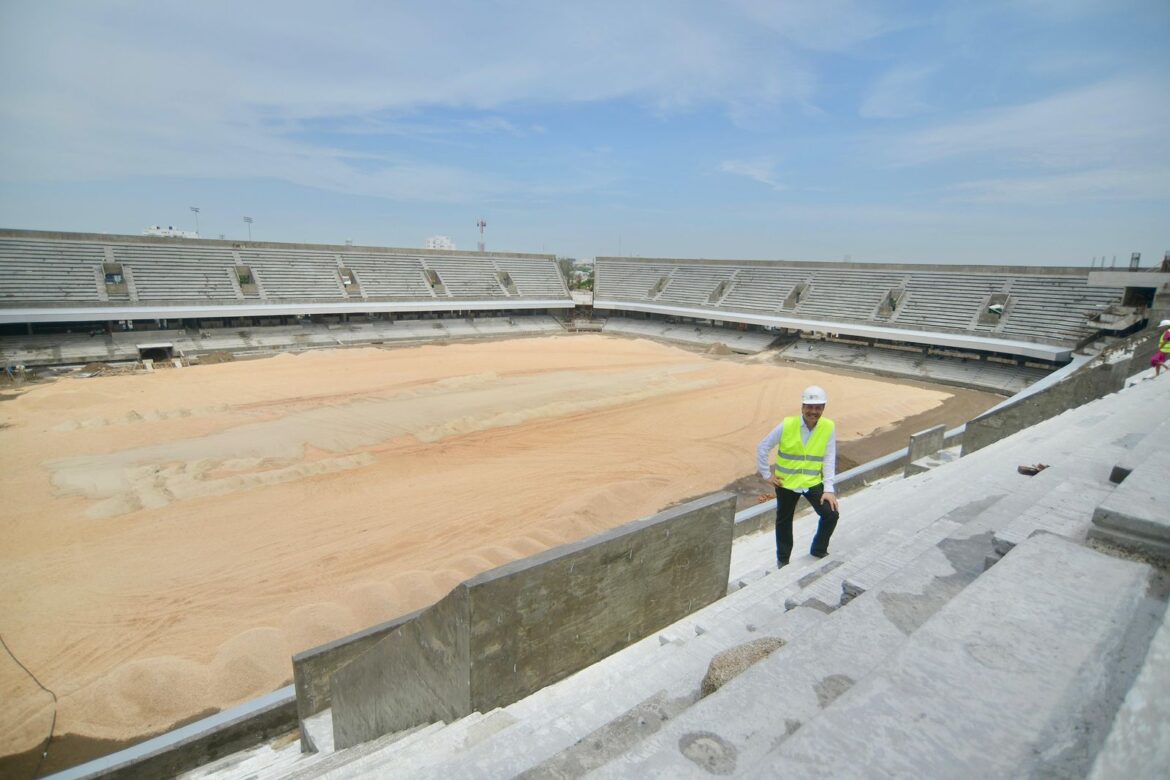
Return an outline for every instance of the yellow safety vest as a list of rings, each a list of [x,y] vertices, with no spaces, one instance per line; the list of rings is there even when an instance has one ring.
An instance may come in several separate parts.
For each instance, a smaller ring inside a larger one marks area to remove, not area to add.
[[[782,480],[783,487],[790,490],[803,490],[821,483],[824,458],[828,444],[835,428],[833,421],[822,417],[812,431],[806,444],[801,440],[802,419],[799,415],[784,418],[782,433],[778,447],[775,468],[775,475]]]
[[[1170,354],[1170,330],[1168,330],[1161,335],[1159,342],[1159,350],[1164,353]]]

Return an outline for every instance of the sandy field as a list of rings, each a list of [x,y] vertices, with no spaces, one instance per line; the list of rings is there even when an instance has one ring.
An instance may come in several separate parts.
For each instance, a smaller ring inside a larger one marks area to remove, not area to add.
[[[778,365],[767,358],[715,357],[641,340],[579,335],[444,346],[323,351],[125,376],[59,379],[0,392],[0,594],[0,634],[12,652],[59,700],[49,770],[103,751],[289,684],[292,654],[431,603],[463,579],[498,565],[653,513],[681,499],[715,491],[754,472],[754,446],[782,416],[798,411],[800,389],[813,382],[827,387],[845,466],[905,445],[906,434],[940,421],[959,423],[999,400],[995,395]],[[0,659],[0,756],[35,750],[48,732],[53,702],[6,653]]]

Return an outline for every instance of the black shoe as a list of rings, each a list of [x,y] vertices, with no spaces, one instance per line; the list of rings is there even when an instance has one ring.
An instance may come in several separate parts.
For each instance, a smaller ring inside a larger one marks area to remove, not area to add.
[[[785,560],[782,560],[778,562],[777,568],[779,569],[782,568],[787,565],[788,565],[789,561]]]
[[[828,556],[828,551],[818,552],[814,551],[810,551],[810,556],[820,559]]]

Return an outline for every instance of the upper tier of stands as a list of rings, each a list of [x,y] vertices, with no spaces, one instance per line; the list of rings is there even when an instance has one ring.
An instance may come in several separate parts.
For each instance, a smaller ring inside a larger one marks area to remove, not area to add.
[[[568,308],[572,300],[554,259],[547,256],[448,252],[269,244],[17,231],[0,231],[0,308],[145,307],[249,306],[253,309],[273,304],[344,305],[409,303],[414,308],[455,308],[444,301],[485,303],[503,309],[545,302]]]
[[[1008,267],[940,267],[842,264],[676,261],[658,259],[596,258],[595,303],[596,307],[665,313],[714,318],[801,329],[848,332],[847,325],[905,331],[959,334],[988,339],[1074,346],[1094,336],[1098,330],[1087,320],[1111,305],[1122,303],[1123,289],[1088,286],[1088,270]],[[998,315],[989,308],[995,303],[1004,307]]]
[[[90,304],[105,300],[102,267],[105,259],[103,245],[83,242],[53,243],[5,238],[0,245],[0,305],[27,305],[59,302],[66,305],[81,303]]]

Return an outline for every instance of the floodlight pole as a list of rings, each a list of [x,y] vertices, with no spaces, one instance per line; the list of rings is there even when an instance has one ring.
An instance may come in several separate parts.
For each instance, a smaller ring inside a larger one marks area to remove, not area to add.
[[[252,239],[251,226],[253,222],[253,218],[249,216],[244,216],[243,221],[247,224],[248,228],[248,237],[249,243]]]
[[[195,215],[196,229],[196,235],[198,238],[199,232],[199,217],[200,209],[199,207],[191,206],[190,209]]]

